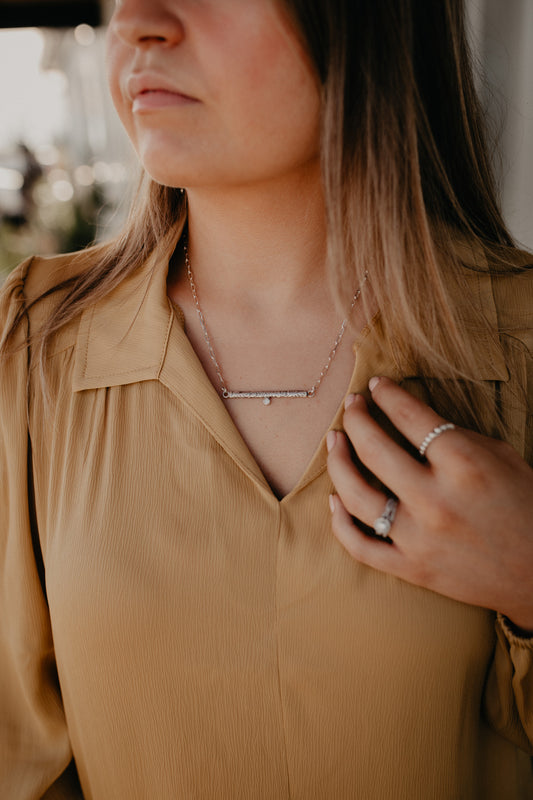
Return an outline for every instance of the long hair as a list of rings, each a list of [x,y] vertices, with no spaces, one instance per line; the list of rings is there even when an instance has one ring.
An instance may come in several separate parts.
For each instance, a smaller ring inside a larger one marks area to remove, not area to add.
[[[475,91],[463,0],[442,0],[436,4],[422,0],[319,0],[311,4],[304,0],[285,0],[302,31],[323,86],[323,175],[328,216],[329,263],[338,297],[368,270],[374,297],[380,309],[384,336],[395,363],[412,365],[418,374],[436,378],[427,387],[436,407],[469,427],[493,434],[503,434],[489,386],[473,379],[478,359],[472,329],[494,338],[497,334],[473,306],[469,307],[464,265],[460,262],[453,240],[465,240],[489,268],[498,273],[516,270],[512,237],[507,230],[498,205],[485,134],[484,116]],[[463,297],[461,312],[452,297]]]
[[[335,293],[341,303],[368,270],[374,298],[379,307],[385,340],[396,363],[412,363],[420,375],[432,375],[438,386],[433,402],[447,409],[454,407],[456,421],[491,434],[498,430],[493,401],[486,387],[474,381],[476,358],[471,334],[472,324],[489,331],[484,318],[467,321],[459,314],[450,296],[462,285],[464,270],[449,242],[461,236],[478,248],[498,271],[513,270],[513,243],[498,208],[484,135],[482,115],[475,91],[465,28],[463,0],[324,0],[283,0],[317,72],[322,94],[322,172],[328,219],[328,264]],[[152,251],[175,243],[175,229],[186,217],[186,198],[179,190],[157,184],[144,175],[124,231],[111,242],[99,248],[93,268],[47,292],[62,290],[57,306],[35,338],[32,357],[42,366],[53,334],[143,265]]]

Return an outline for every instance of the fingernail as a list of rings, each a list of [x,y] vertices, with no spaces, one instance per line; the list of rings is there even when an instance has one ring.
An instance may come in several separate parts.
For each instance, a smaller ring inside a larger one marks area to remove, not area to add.
[[[346,411],[353,403],[354,403],[356,398],[355,394],[350,394],[346,397],[344,407]]]
[[[334,513],[335,509],[335,504],[334,497],[331,493],[329,496],[329,504],[331,513]]]
[[[333,448],[336,442],[336,431],[332,430],[330,430],[327,435],[326,441],[327,447],[328,452],[330,452]]]
[[[373,391],[380,381],[382,379],[379,377],[372,377],[369,382],[369,388],[371,392]]]

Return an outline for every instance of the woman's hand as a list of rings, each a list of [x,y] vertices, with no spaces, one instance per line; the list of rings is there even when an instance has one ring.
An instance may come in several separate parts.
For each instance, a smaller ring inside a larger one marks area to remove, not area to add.
[[[331,431],[328,435],[328,471],[339,495],[331,497],[333,531],[348,552],[360,562],[460,601],[500,611],[522,630],[533,632],[533,471],[509,445],[463,429],[446,430],[428,446],[426,463],[420,462],[395,443],[371,417],[363,396],[351,396],[347,399],[344,420],[346,434]],[[418,448],[429,432],[446,421],[430,408],[386,378],[374,379],[369,383],[373,399],[400,432]],[[399,499],[389,542],[364,535],[352,517],[371,527],[384,510],[388,495],[368,485],[351,459],[348,436],[361,462]]]

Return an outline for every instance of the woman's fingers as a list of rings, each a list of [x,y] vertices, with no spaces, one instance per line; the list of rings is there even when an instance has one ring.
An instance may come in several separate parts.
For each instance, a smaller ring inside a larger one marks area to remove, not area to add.
[[[387,545],[366,535],[357,528],[339,496],[333,495],[330,498],[330,506],[332,514],[332,529],[339,542],[355,560],[379,570],[401,577],[403,572],[401,551],[393,541]]]
[[[347,512],[367,525],[373,526],[374,521],[381,515],[387,499],[384,494],[369,485],[357,469],[352,457],[345,434],[337,431],[329,431],[327,439],[329,453],[328,460],[328,469],[332,480]]]
[[[421,401],[411,395],[389,379],[374,377],[369,383],[369,387],[372,393],[372,399],[387,416],[397,429],[418,449],[430,433],[450,423],[441,417],[431,408]],[[445,438],[458,435],[450,428],[442,431],[428,444],[425,455],[430,459],[441,449]]]
[[[370,415],[363,396],[352,396],[348,399],[344,419],[344,428],[353,445],[358,457],[375,476],[397,496],[408,502],[417,500],[426,482],[428,470],[392,439]]]
[[[337,538],[353,557],[363,563],[462,602],[499,610],[525,630],[533,630],[533,584],[531,565],[533,561],[533,471],[509,445],[462,429],[443,432],[430,442],[426,464],[394,442],[371,416],[362,397],[349,396],[343,422],[346,434],[336,432],[329,436],[333,446],[328,457],[328,469],[339,495],[331,498],[333,530]],[[396,428],[418,449],[430,431],[446,423],[438,414],[384,377],[370,383],[374,399]],[[360,463],[378,477],[399,502],[390,533],[390,545],[365,535],[357,521],[372,526],[385,510],[386,494],[371,487],[353,462],[348,438],[352,443]]]

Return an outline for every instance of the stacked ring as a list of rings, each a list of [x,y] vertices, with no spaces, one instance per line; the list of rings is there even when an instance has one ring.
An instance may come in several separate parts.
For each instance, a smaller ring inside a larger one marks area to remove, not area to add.
[[[424,457],[428,447],[436,438],[446,431],[453,430],[457,427],[452,423],[445,423],[438,426],[431,431],[425,438],[422,442],[419,448],[419,454]]]
[[[387,538],[395,518],[398,502],[398,501],[393,498],[388,498],[385,508],[381,516],[375,520],[373,527],[376,534],[383,538]]]

